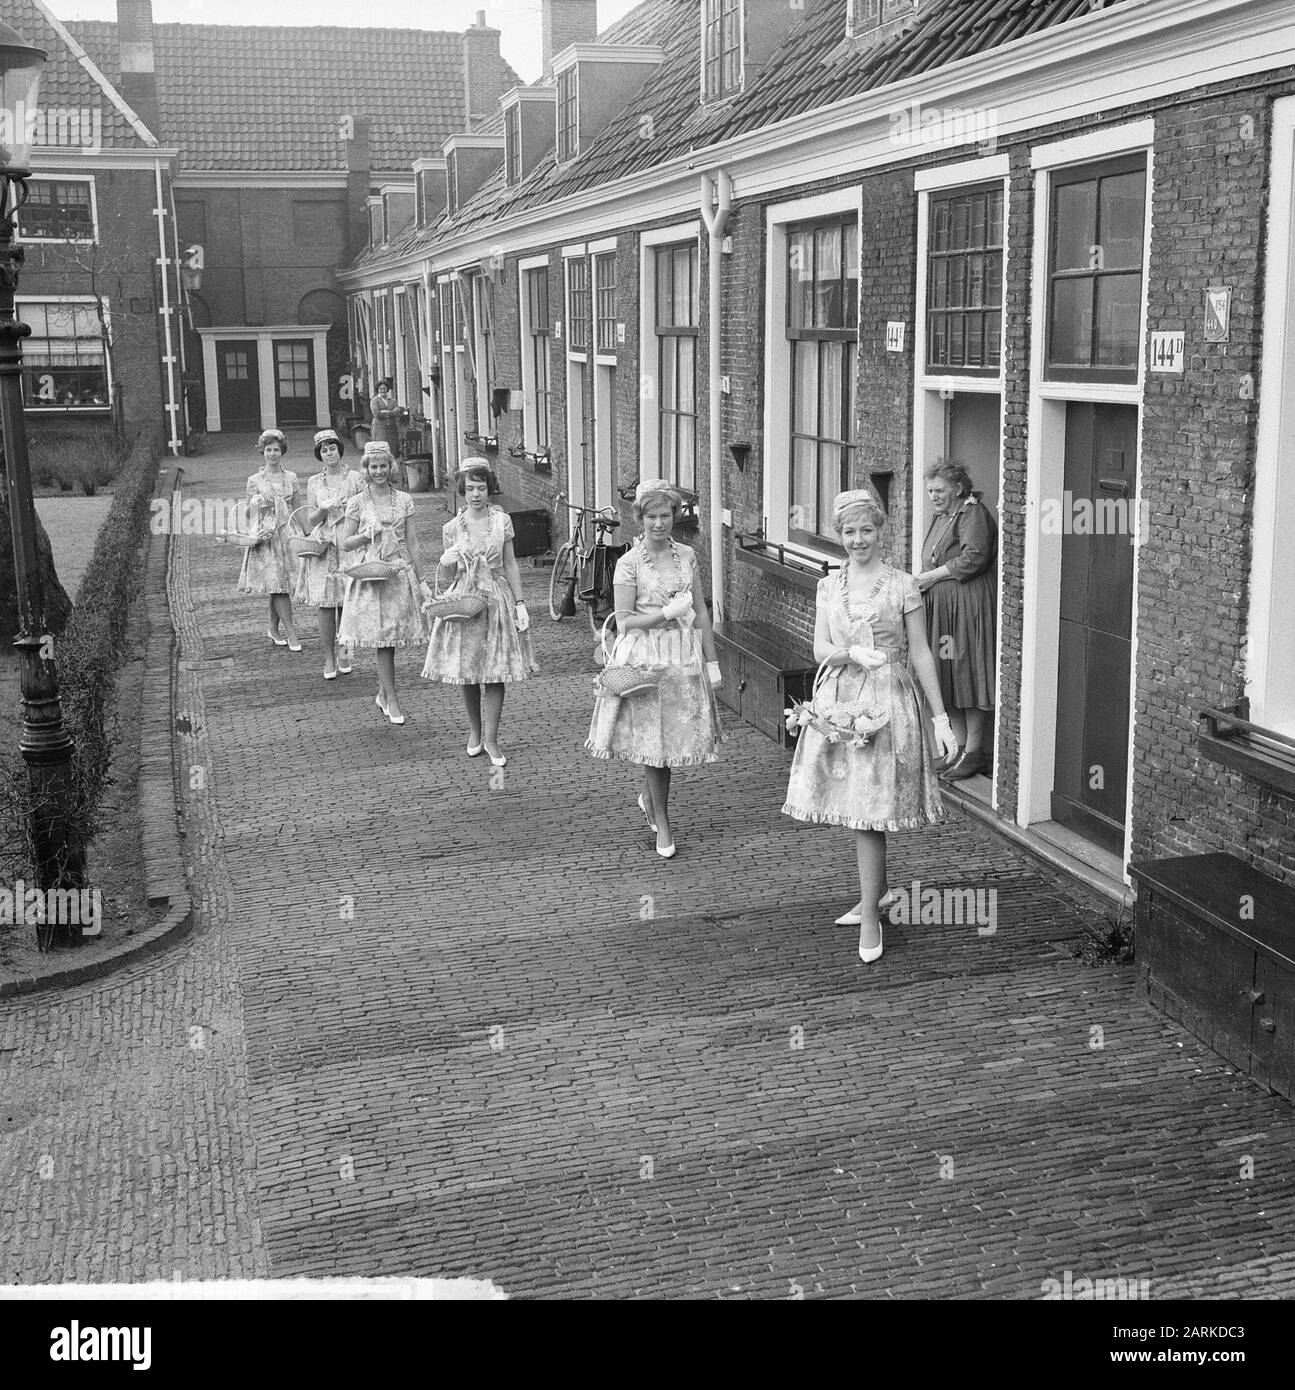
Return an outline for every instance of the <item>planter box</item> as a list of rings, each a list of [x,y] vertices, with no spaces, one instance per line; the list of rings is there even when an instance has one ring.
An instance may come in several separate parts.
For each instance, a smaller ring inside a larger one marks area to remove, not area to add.
[[[1130,864],[1130,873],[1139,885],[1135,919],[1136,966],[1152,1003],[1180,1023],[1241,1070],[1288,1099],[1295,1099],[1295,889],[1267,877],[1230,855],[1220,853]]]
[[[812,653],[771,624],[760,622],[722,622],[715,626],[716,647],[723,680],[717,692],[718,700],[783,747],[794,746],[795,736],[786,732],[783,715],[792,698],[803,700],[809,698],[816,668]]]

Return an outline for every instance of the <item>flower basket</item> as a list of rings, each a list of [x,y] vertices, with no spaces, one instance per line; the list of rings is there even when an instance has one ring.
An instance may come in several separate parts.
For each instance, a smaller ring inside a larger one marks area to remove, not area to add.
[[[813,728],[823,736],[829,744],[843,744],[850,748],[860,748],[871,742],[875,734],[889,723],[889,711],[884,709],[871,698],[871,682],[865,682],[864,690],[858,699],[851,701],[834,701],[822,689],[827,674],[836,669],[824,663],[818,667],[810,700],[806,702],[793,701],[791,707],[784,712],[787,732],[793,734],[805,728]]]
[[[290,552],[300,558],[317,558],[327,554],[328,542],[323,537],[319,526],[313,531],[307,534],[304,530],[290,534],[289,545]],[[308,508],[304,506],[294,510],[289,519],[290,531],[294,523],[294,519]]]
[[[341,572],[345,577],[362,582],[380,582],[389,580],[397,576],[401,571],[402,566],[387,561],[371,560],[363,562]]]
[[[443,595],[439,580],[439,566],[435,580],[435,597],[423,605],[423,611],[431,618],[446,622],[471,620],[484,612],[488,605],[484,596],[476,592],[454,592],[458,579]]]

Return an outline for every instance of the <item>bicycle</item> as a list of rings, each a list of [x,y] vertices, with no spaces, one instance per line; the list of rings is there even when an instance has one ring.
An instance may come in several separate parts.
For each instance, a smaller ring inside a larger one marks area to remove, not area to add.
[[[559,491],[552,501],[555,517],[561,504],[576,515],[570,539],[559,548],[552,571],[549,593],[550,618],[557,623],[565,616],[563,610],[576,596],[585,604],[588,621],[595,636],[600,635],[601,625],[598,610],[598,583],[613,552],[620,553],[620,548],[609,546],[604,538],[621,524],[609,507],[601,511],[577,506],[568,502],[565,493]],[[579,588],[580,580],[591,560],[593,587],[587,597]],[[587,531],[590,518],[594,528],[594,542],[588,542]]]

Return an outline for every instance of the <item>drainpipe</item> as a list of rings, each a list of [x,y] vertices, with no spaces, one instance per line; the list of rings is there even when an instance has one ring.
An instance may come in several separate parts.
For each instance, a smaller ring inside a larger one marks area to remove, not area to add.
[[[711,581],[714,620],[722,620],[724,605],[723,526],[722,519],[721,362],[721,302],[722,264],[721,241],[726,229],[731,203],[732,183],[726,171],[718,170],[712,183],[711,175],[703,173],[700,179],[700,208],[709,238],[709,284],[708,317],[710,472],[710,529]]]
[[[176,394],[175,351],[172,332],[172,309],[168,271],[171,261],[167,254],[165,221],[167,210],[163,200],[162,167],[160,160],[155,160],[156,203],[154,211],[158,225],[161,302],[160,313],[163,321],[166,351],[163,359],[166,369],[166,409],[168,419],[169,447],[173,456],[179,456],[182,451],[182,443],[177,434],[177,415],[180,409]]]
[[[441,438],[444,422],[443,402],[440,388],[433,383],[431,372],[441,367],[441,352],[436,343],[435,327],[439,314],[434,314],[432,302],[433,274],[430,261],[423,261],[421,268],[423,291],[424,341],[427,351],[427,358],[423,366],[426,384],[431,389],[428,401],[432,414],[431,444],[433,457],[432,480],[434,486],[438,485],[444,472],[443,448]]]

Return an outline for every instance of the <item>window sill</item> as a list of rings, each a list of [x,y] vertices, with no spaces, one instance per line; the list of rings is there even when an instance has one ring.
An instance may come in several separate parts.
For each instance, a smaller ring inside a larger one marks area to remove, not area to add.
[[[1295,797],[1295,740],[1251,723],[1244,717],[1248,710],[1248,701],[1243,701],[1235,710],[1229,711],[1209,708],[1201,710],[1202,729],[1197,735],[1197,744],[1203,754],[1212,761],[1236,770],[1249,779],[1279,791],[1288,797]]]
[[[735,539],[737,546],[736,559],[777,577],[793,586],[811,594],[816,592],[818,582],[832,572],[834,567],[826,559],[818,561],[788,550],[786,546],[752,535],[737,533]]]

